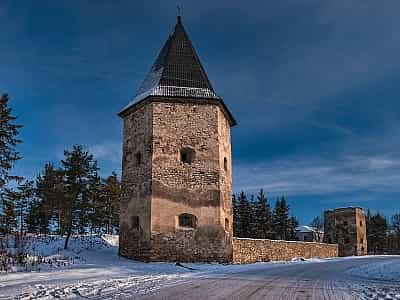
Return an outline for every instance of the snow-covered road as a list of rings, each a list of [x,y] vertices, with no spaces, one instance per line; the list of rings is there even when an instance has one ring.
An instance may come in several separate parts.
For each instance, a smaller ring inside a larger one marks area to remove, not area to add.
[[[140,298],[141,299],[242,299],[353,299],[400,299],[400,277],[396,277],[400,272],[400,257],[367,257],[363,258],[346,258],[304,263],[284,264],[272,267],[268,264],[257,264],[245,270],[228,274],[220,273],[199,276],[183,283],[161,289]],[[382,280],[383,273],[387,273],[389,280]],[[389,271],[383,270],[385,265],[393,266]],[[379,269],[376,273],[372,271]]]
[[[66,258],[70,263],[64,265],[54,264],[40,266],[40,271],[0,274],[0,299],[53,299],[57,298],[78,299],[208,299],[380,299],[393,299],[400,300],[400,256],[365,257],[347,258],[270,263],[260,263],[248,265],[193,264],[185,265],[194,269],[184,268],[171,263],[142,263],[117,257],[117,240],[97,237],[84,237],[74,238],[68,251],[62,250],[63,238],[59,237],[36,239],[29,248],[31,255],[38,255],[48,258]]]

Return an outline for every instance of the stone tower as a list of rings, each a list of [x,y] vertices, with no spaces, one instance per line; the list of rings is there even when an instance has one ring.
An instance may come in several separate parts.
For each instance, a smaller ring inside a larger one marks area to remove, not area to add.
[[[138,91],[136,97],[118,115],[123,118],[123,152],[122,175],[123,190],[121,200],[120,229],[120,241],[119,250],[121,255],[129,258],[147,261],[216,261],[223,262],[232,260],[232,171],[230,127],[236,124],[235,120],[220,97],[216,95],[184,28],[180,16],[176,25]]]
[[[367,254],[366,219],[362,208],[356,207],[350,207],[346,208],[337,208],[339,209],[325,211],[324,216],[324,242],[329,243],[338,243],[339,247],[339,256],[361,256]]]

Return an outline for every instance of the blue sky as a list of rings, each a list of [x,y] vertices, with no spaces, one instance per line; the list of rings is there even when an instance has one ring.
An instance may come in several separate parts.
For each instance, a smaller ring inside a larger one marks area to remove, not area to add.
[[[234,190],[251,192],[263,187],[272,201],[278,195],[286,195],[294,213],[304,224],[327,208],[352,205],[359,205],[389,215],[400,210],[400,68],[399,1],[344,0],[220,1],[181,1],[184,24],[217,93],[223,98],[239,123],[232,131],[234,171]],[[121,121],[115,114],[132,99],[176,21],[176,1],[39,1],[19,1],[3,0],[0,4],[0,91],[9,93],[14,110],[24,127],[21,136],[24,142],[20,149],[24,158],[16,167],[17,172],[33,178],[47,161],[56,162],[62,158],[63,150],[82,143],[98,158],[103,176],[121,168]]]

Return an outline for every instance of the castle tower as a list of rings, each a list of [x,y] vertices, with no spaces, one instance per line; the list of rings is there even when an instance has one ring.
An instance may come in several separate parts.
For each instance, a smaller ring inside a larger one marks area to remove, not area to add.
[[[368,254],[367,253],[366,221],[363,209],[358,207],[349,207],[347,208],[337,208],[339,209],[325,211],[324,216],[324,242],[329,243],[338,243],[339,247],[339,256],[360,256]]]
[[[122,175],[123,190],[121,198],[120,229],[120,254],[129,258],[150,261],[230,261],[232,256],[232,175],[230,127],[234,126],[236,122],[220,97],[216,95],[184,28],[179,16],[176,26],[166,42],[132,102],[125,107],[118,115],[123,118],[123,152]]]

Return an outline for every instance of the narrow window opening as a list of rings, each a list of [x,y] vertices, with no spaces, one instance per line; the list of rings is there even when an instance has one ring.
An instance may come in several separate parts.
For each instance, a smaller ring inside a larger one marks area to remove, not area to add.
[[[132,216],[131,219],[131,225],[132,229],[139,230],[140,225],[139,220],[139,216]]]
[[[228,218],[225,218],[225,228],[228,232],[229,230],[229,222]]]
[[[138,151],[135,155],[135,160],[137,165],[141,164],[142,162],[142,154],[139,152]]]
[[[185,213],[178,216],[179,223],[179,227],[194,228],[196,228],[197,224],[197,217],[191,214],[187,214]]]
[[[227,171],[228,167],[227,159],[228,158],[224,157],[224,170]]]
[[[343,223],[344,226],[347,226],[348,224],[347,220],[346,222],[345,220]]]
[[[194,149],[185,147],[187,148],[182,148],[180,151],[180,158],[183,163],[191,164],[195,159],[195,153]]]
[[[360,226],[362,227],[363,226],[363,222],[361,220],[360,222]]]

